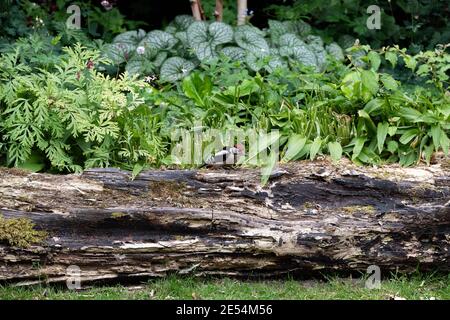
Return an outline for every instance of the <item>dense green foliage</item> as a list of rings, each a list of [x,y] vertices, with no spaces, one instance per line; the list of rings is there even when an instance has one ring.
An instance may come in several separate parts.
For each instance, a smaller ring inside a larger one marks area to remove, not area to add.
[[[449,44],[438,45],[432,50],[411,54],[395,45],[376,49],[345,38],[339,45],[319,30],[300,20],[288,21],[269,20],[266,30],[247,25],[238,27],[216,22],[196,22],[188,15],[179,16],[162,30],[145,31],[140,29],[122,32],[126,22],[121,18],[102,23],[98,29],[60,30],[54,27],[66,17],[60,9],[49,14],[53,22],[43,22],[31,29],[11,27],[6,39],[25,36],[1,48],[0,71],[0,160],[2,164],[26,167],[32,170],[76,171],[95,166],[120,166],[137,172],[147,166],[171,165],[196,166],[203,161],[183,162],[177,151],[187,147],[180,137],[202,133],[200,148],[207,154],[213,152],[209,143],[219,141],[217,146],[229,144],[227,133],[231,131],[257,132],[258,146],[242,160],[242,165],[260,165],[270,171],[277,160],[315,159],[318,155],[329,154],[335,162],[345,156],[360,164],[398,163],[408,166],[423,161],[429,163],[434,152],[441,151],[448,154],[450,141]],[[45,10],[26,1],[17,10]],[[113,42],[107,44],[90,38],[99,35],[94,30]],[[194,150],[195,139],[187,141],[189,150]],[[258,158],[258,154],[267,151],[270,156]],[[101,9],[88,7],[90,13]],[[98,11],[100,15],[112,13]]]
[[[310,67],[315,71],[323,71],[327,64],[327,54],[331,55],[338,60],[344,60],[344,54],[339,44],[331,43],[326,46],[320,37],[312,34],[311,26],[301,21],[295,22],[291,21],[281,22],[273,20],[269,21],[270,28],[266,30],[261,30],[255,27],[247,25],[234,28],[225,23],[196,21],[189,15],[176,16],[174,21],[167,26],[165,30],[154,30],[148,33],[142,30],[125,32],[115,37],[113,43],[105,48],[105,54],[117,65],[126,64],[125,70],[132,74],[149,74],[159,72],[162,80],[176,81],[181,79],[198,65],[202,63],[207,63],[221,55],[233,60],[238,60],[244,63],[250,70],[257,72],[263,70],[271,73],[276,67],[286,67],[298,62]]]
[[[265,8],[266,13],[278,19],[295,21],[301,19],[322,30],[319,34],[326,39],[338,39],[343,35],[351,35],[376,48],[388,45],[400,44],[409,48],[415,53],[425,49],[433,49],[437,44],[450,43],[450,30],[449,26],[450,6],[448,0],[399,0],[393,1],[373,0],[295,0],[293,1],[283,1],[286,3],[271,5]],[[366,25],[366,20],[370,14],[367,13],[367,8],[372,5],[378,5],[381,9],[381,30],[367,30]]]

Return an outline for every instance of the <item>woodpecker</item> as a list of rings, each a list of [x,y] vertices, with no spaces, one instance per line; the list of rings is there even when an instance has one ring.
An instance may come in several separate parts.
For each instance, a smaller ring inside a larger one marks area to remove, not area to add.
[[[238,161],[245,151],[245,148],[243,144],[237,144],[232,147],[225,147],[221,150],[215,154],[209,157],[201,167],[208,166],[228,166],[235,165]]]

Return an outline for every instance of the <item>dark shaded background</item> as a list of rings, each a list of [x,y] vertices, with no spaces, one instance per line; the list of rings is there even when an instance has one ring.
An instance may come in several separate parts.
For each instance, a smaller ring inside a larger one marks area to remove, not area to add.
[[[172,20],[176,16],[182,14],[191,14],[190,4],[189,0],[173,0],[151,1],[139,0],[135,1],[117,0],[116,5],[119,9],[128,19],[144,21],[148,24],[144,29],[152,29],[159,28]],[[269,18],[263,10],[266,7],[271,4],[292,4],[292,0],[285,1],[281,0],[248,0],[248,7],[255,12],[255,16],[251,20],[253,24],[259,27],[263,27],[267,26],[267,19]],[[224,0],[224,2],[231,1],[236,3],[236,0]],[[212,17],[210,13],[206,13],[211,17]]]

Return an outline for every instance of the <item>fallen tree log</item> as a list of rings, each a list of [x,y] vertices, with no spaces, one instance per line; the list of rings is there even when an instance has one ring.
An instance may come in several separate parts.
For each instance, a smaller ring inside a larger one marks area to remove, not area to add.
[[[292,163],[281,167],[264,188],[260,186],[259,171],[255,169],[187,171],[183,170],[145,171],[132,181],[130,173],[116,169],[101,169],[89,170],[80,175],[35,174],[13,169],[0,169],[0,213],[5,219],[26,218],[31,220],[39,230],[45,230],[48,236],[43,242],[22,248],[0,241],[0,280],[25,283],[58,282],[67,280],[67,266],[79,265],[82,281],[106,279],[130,279],[138,277],[160,277],[172,272],[199,275],[263,276],[335,271],[365,271],[368,266],[377,265],[383,270],[395,270],[403,272],[435,270],[450,272],[450,172],[441,164],[425,167],[405,168],[390,166],[376,168],[355,166],[343,160],[337,165],[325,161]]]

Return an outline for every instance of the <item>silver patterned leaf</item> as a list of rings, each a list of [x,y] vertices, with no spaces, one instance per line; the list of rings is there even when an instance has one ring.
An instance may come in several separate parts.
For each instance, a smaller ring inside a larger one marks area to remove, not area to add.
[[[180,57],[171,57],[165,61],[161,67],[160,72],[160,76],[161,80],[170,82],[174,82],[183,78],[189,74],[195,67],[194,63]]]
[[[219,22],[214,22],[210,24],[202,21],[197,21],[190,25],[187,32],[187,36],[189,45],[200,61],[206,61],[217,56],[216,47],[218,46],[232,41],[233,37],[233,31],[230,25]]]
[[[258,57],[262,57],[266,56],[270,53],[270,49],[268,43],[261,34],[254,32],[250,31],[250,29],[238,28],[235,33],[234,39],[238,46],[246,50],[247,50],[253,54]]]

